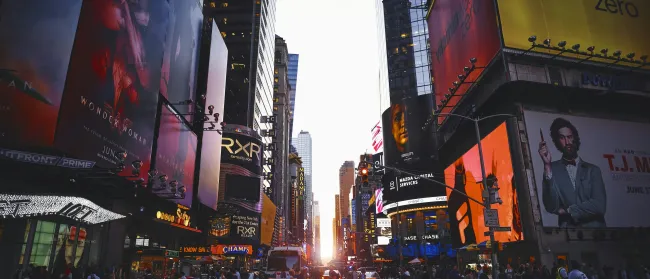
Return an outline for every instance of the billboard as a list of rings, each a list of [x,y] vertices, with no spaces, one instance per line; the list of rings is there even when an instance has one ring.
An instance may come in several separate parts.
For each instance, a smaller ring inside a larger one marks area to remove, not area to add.
[[[373,127],[371,130],[372,146],[373,150],[375,153],[380,152],[383,150],[383,135],[381,125],[381,121],[378,121]]]
[[[263,148],[261,137],[253,130],[244,126],[228,124],[224,127],[221,148],[221,165],[219,181],[219,193],[220,201],[223,202],[237,205],[248,210],[256,212],[261,212],[262,206],[261,200],[262,190],[262,172]],[[239,199],[231,197],[225,197],[226,189],[233,187],[244,187],[251,190],[259,197],[256,202],[244,199]],[[233,183],[227,178],[238,176],[244,176],[252,178],[245,183],[254,183],[254,185],[244,185]]]
[[[543,226],[548,227],[587,227],[591,228],[614,227],[650,227],[650,220],[642,213],[650,209],[650,203],[648,183],[650,176],[650,124],[571,116],[530,111],[525,111],[525,119],[534,171],[534,179],[537,190]]]
[[[260,244],[265,244],[271,247],[275,223],[275,219],[277,208],[275,205],[267,195],[263,195],[263,203],[262,208],[263,210],[261,214],[261,235]]]
[[[582,45],[582,50],[586,51],[588,46],[595,46],[597,54],[602,49],[609,48],[610,54],[617,50],[621,50],[624,57],[627,53],[636,53],[638,58],[641,55],[650,53],[650,41],[638,38],[644,38],[647,33],[647,28],[650,24],[650,2],[645,0],[612,1],[608,0],[582,0],[576,1],[554,0],[531,0],[527,1],[513,0],[498,0],[504,42],[506,47],[521,49],[528,49],[532,44],[526,40],[532,35],[536,35],[540,44],[545,38],[551,38],[551,46],[556,46],[559,41],[567,41],[567,48],[576,44]]]
[[[215,131],[204,131],[202,139],[201,167],[199,180],[198,195],[200,202],[216,211],[218,200],[221,154],[221,149],[222,135]],[[212,27],[211,38],[209,48],[209,62],[207,74],[206,105],[210,105],[214,106],[214,112],[223,117],[225,92],[228,50],[217,26],[213,21],[205,20],[206,24],[210,24]]]
[[[247,210],[239,210],[231,216],[231,220],[230,235],[229,239],[234,241],[233,243],[243,242],[246,243],[256,242],[260,240],[260,213],[256,212],[252,212]]]
[[[43,1],[33,0],[5,0],[0,3],[0,38],[4,38],[0,46],[0,144],[19,144],[25,147],[51,146],[54,141],[55,130],[69,62],[82,3],[80,0]]]
[[[382,115],[384,150],[384,161],[387,166],[402,167],[411,168],[418,165],[424,165],[428,164],[432,161],[431,157],[436,154],[435,148],[431,143],[433,139],[433,132],[430,125],[426,125],[427,121],[432,113],[433,104],[431,94],[427,94],[414,97],[403,98],[400,102],[392,104]]]
[[[523,235],[518,206],[518,201],[508,140],[506,125],[504,122],[482,139],[482,143],[486,174],[489,181],[495,181],[499,188],[497,197],[501,200],[501,203],[493,204],[492,208],[498,210],[499,226],[504,227],[511,227],[511,231],[501,232],[494,232],[495,240],[502,242],[518,241],[523,240]],[[454,191],[447,189],[448,201],[449,223],[451,232],[452,244],[455,248],[471,244],[477,244],[490,239],[483,233],[489,230],[484,224],[484,210],[483,206]],[[482,177],[480,160],[477,145],[474,146],[444,170],[447,185],[477,200],[482,201]]]
[[[169,5],[167,1],[128,1],[99,0],[95,1],[84,1],[68,70],[56,134],[55,145],[63,151],[79,158],[97,161],[100,166],[113,167],[117,164],[116,153],[127,152],[126,162],[137,160],[143,161],[141,175],[145,176],[149,168],[158,102],[162,57],[169,18]]]
[[[170,4],[171,15],[169,21],[167,32],[167,37],[164,46],[164,52],[160,84],[160,93],[164,96],[172,103],[177,103],[188,100],[196,100],[195,96],[196,76],[198,65],[197,61],[199,52],[198,50],[201,34],[202,21],[203,17],[202,10],[202,0],[196,0],[192,1],[184,0],[172,0]],[[195,106],[190,104],[186,105],[178,105],[177,110],[184,115],[191,124],[192,120],[190,114]]]
[[[171,185],[173,181],[177,182],[178,187],[184,186],[186,190],[185,197],[176,201],[177,203],[188,207],[192,207],[192,201],[194,174],[196,160],[197,142],[197,138],[182,116],[173,110],[169,105],[163,104],[161,110],[159,132],[157,142],[155,166],[160,175],[164,174],[168,176],[168,184]],[[168,196],[170,192],[166,189],[162,192],[158,192],[153,188],[154,192],[166,194]]]
[[[463,67],[471,66],[469,61],[472,57],[477,59],[476,66],[487,66],[500,49],[500,43],[493,1],[477,0],[436,0],[433,5],[428,18],[428,27],[431,50],[432,75],[434,80],[435,98],[436,106],[445,98],[445,94],[449,94],[449,88],[453,87],[453,82],[458,80],[458,75],[465,74]],[[442,109],[442,113],[449,113],[461,97],[452,97],[446,107]],[[475,69],[466,80],[473,81],[482,73],[483,69]],[[462,96],[471,84],[461,84],[455,94]],[[440,124],[445,116],[440,116]],[[535,18],[534,14],[530,16],[531,20]],[[513,16],[520,13],[513,11]]]

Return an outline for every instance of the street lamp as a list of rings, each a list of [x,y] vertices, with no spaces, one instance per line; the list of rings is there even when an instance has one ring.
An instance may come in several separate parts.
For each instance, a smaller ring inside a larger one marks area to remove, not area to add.
[[[473,122],[474,124],[480,161],[483,189],[482,196],[484,201],[479,201],[456,189],[445,184],[427,177],[420,177],[420,179],[424,179],[435,184],[441,185],[454,191],[481,205],[487,210],[491,210],[492,198],[491,187],[488,186],[481,140],[481,136],[479,126],[479,122],[488,119],[496,117],[515,117],[514,115],[508,114],[496,114],[483,117],[476,117],[474,118],[458,114],[450,113],[437,113],[433,116],[439,115],[456,116]],[[494,228],[489,226],[490,241],[492,245],[491,257],[492,263],[492,278],[498,278],[498,263],[496,251],[497,248],[494,236]],[[411,173],[391,167],[385,166],[381,166],[377,161],[373,164],[378,168],[382,167],[396,171],[405,173],[413,176],[417,176],[417,174]]]

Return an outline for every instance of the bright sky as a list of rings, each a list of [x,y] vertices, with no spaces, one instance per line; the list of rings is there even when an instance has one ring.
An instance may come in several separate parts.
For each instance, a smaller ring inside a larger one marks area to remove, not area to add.
[[[334,196],[339,190],[338,169],[345,160],[358,161],[359,155],[370,150],[371,142],[370,130],[380,118],[378,91],[378,50],[375,17],[375,0],[330,0],[326,1],[306,0],[278,0],[276,16],[276,34],[282,37],[286,40],[290,53],[300,54],[298,73],[294,127],[294,138],[300,130],[310,131],[313,143],[313,191],[320,204],[321,222],[321,255],[325,264],[332,256],[332,220],[334,216]]]

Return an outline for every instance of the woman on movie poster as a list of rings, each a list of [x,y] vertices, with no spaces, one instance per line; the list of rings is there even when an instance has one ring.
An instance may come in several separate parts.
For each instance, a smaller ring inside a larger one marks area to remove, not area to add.
[[[148,161],[152,140],[162,62],[163,45],[169,18],[169,5],[167,1],[136,0],[95,0],[84,2],[82,9],[63,99],[57,142],[64,150],[82,154],[74,154],[94,158],[108,147],[112,149],[125,149],[143,161]],[[91,144],[82,146],[72,146],[72,137],[78,140],[89,139]],[[111,154],[101,155],[110,162]]]

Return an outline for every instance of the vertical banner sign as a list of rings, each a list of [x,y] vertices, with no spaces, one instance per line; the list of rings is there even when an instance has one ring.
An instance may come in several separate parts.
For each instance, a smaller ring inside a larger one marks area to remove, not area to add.
[[[299,167],[298,170],[298,199],[303,201],[305,193],[305,174],[304,169],[303,167]]]
[[[0,37],[2,41],[0,48],[0,144],[4,146],[30,147],[51,146],[53,142],[65,81],[82,4],[82,0],[63,0],[51,1],[29,0],[1,0],[0,5]]]
[[[381,125],[381,121],[378,121],[371,130],[372,141],[372,145],[374,152],[380,152],[380,150],[383,150],[383,137]]]
[[[99,166],[114,167],[118,162],[117,153],[127,152],[127,166],[126,173],[130,174],[130,162],[136,160],[143,161],[141,176],[145,177],[149,168],[160,85],[160,76],[164,46],[170,15],[169,1],[129,1],[96,0],[83,2],[77,33],[75,39],[62,101],[55,141],[56,147],[76,157],[97,161]]]
[[[222,134],[215,131],[204,131],[203,136],[200,176],[199,178],[198,197],[201,203],[215,210],[216,210],[219,198],[219,185],[222,149],[220,144],[222,141]],[[228,54],[228,50],[217,26],[215,23],[206,19],[206,23],[212,24],[212,32],[209,51],[209,68],[207,73],[206,106],[214,106],[214,112],[220,115],[219,121],[222,121],[223,117],[227,66]]]

